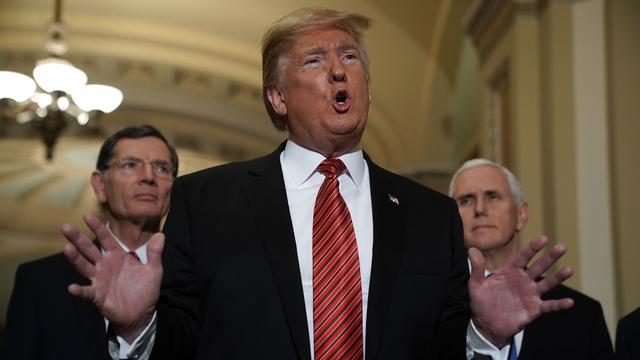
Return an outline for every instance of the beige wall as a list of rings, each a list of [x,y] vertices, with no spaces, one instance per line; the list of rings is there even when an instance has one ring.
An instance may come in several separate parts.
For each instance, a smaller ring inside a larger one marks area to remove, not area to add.
[[[640,231],[634,224],[640,201],[640,167],[636,158],[640,152],[637,138],[640,128],[637,118],[640,95],[640,72],[636,68],[640,62],[640,1],[583,0],[579,1],[563,1],[501,2],[491,15],[483,18],[482,11],[468,26],[479,56],[480,88],[479,140],[482,150],[480,155],[500,161],[504,156],[522,183],[526,199],[533,209],[532,218],[520,241],[527,242],[540,233],[549,235],[552,241],[565,243],[570,249],[561,262],[574,268],[576,274],[566,283],[602,302],[609,329],[614,336],[617,318],[640,305],[640,290],[636,278],[640,271],[637,259],[640,254]],[[501,71],[506,72],[509,89],[508,133],[502,134],[495,123],[496,111],[491,101],[495,95],[492,84]],[[509,136],[507,155],[496,152],[495,142],[501,136]]]
[[[619,314],[623,315],[640,305],[640,286],[638,280],[640,273],[640,228],[637,223],[640,210],[640,142],[637,138],[640,134],[640,56],[640,1],[607,1],[607,32],[608,50],[610,141],[612,185],[613,220],[618,276],[617,284],[618,292]]]

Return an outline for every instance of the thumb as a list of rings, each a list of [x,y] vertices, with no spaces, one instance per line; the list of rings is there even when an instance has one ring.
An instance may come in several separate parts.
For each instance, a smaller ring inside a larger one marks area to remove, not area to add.
[[[485,279],[485,275],[486,265],[485,258],[481,251],[471,246],[468,251],[468,255],[471,265],[471,269],[470,280],[474,282],[480,282]]]
[[[155,267],[160,266],[161,268],[161,259],[163,248],[164,248],[165,238],[164,233],[158,232],[151,236],[148,242],[147,249],[148,264],[149,264]]]

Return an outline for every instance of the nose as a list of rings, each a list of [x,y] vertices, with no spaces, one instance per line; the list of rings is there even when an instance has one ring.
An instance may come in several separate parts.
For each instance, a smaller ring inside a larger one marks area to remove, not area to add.
[[[330,73],[330,78],[331,82],[346,82],[347,80],[347,76],[344,64],[340,61],[340,59],[336,57],[332,60],[331,64]]]
[[[142,170],[141,177],[142,175],[142,181],[152,184],[155,183],[156,179],[156,175],[153,169],[153,165],[150,163],[144,163],[144,167],[143,165]]]
[[[486,205],[483,199],[480,198],[475,202],[474,209],[475,216],[481,216],[486,215]]]

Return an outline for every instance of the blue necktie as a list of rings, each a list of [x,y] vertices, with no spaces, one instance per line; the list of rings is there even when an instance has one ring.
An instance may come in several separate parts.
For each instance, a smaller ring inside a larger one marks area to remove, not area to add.
[[[517,360],[517,353],[515,339],[515,335],[512,339],[509,353],[508,360]]]

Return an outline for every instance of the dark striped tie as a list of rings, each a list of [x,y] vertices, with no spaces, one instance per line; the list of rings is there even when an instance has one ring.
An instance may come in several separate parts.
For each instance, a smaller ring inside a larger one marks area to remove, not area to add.
[[[351,217],[345,202],[340,194],[338,177],[345,169],[344,163],[338,159],[326,159],[316,169],[325,176],[325,179],[319,190],[315,203],[313,221],[313,294],[314,350],[316,360],[333,359],[363,359],[362,318],[362,300],[360,270],[356,239]]]

